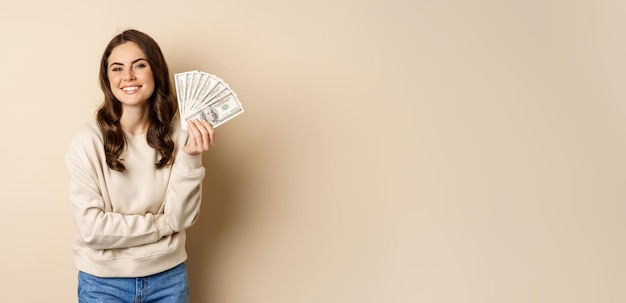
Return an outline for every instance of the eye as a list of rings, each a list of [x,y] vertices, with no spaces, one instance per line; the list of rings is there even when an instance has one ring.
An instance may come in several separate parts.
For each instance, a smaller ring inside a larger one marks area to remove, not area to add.
[[[111,70],[113,72],[117,72],[122,71],[122,68],[120,67],[112,67]]]
[[[139,63],[134,67],[138,69],[144,68],[148,65],[144,63]]]

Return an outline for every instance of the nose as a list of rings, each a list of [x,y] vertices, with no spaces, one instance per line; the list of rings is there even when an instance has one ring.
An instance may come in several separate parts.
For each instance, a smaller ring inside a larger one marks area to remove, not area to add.
[[[126,70],[123,76],[124,76],[123,79],[127,81],[130,81],[135,79],[135,76],[133,71],[131,70],[133,69],[126,69]]]

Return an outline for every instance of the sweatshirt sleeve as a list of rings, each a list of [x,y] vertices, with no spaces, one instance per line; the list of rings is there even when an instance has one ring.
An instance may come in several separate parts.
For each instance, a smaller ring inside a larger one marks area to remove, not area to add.
[[[186,154],[180,149],[173,165],[166,198],[164,213],[171,228],[176,232],[184,230],[190,227],[194,224],[198,217],[200,209],[202,196],[202,182],[205,175],[205,169],[202,165],[202,155],[193,156]]]
[[[105,200],[98,180],[102,173],[101,161],[99,161],[97,148],[91,139],[86,139],[83,132],[83,136],[77,136],[70,145],[66,158],[66,162],[70,177],[69,194],[72,215],[78,235],[83,242],[88,246],[95,249],[112,249],[132,247],[156,242],[163,237],[173,232],[164,215],[148,213],[141,215],[131,215],[112,212],[106,207]]]

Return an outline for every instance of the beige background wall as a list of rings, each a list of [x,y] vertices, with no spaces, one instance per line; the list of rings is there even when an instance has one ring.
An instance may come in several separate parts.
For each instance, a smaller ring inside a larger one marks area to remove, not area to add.
[[[626,110],[624,89],[626,5],[610,1],[511,0],[507,1],[345,1],[12,1],[2,0],[0,7],[0,82],[1,194],[0,229],[2,233],[0,297],[3,302],[75,302],[76,279],[70,249],[73,230],[67,198],[67,177],[63,157],[69,140],[78,125],[91,118],[101,96],[97,82],[98,61],[107,41],[121,29],[132,27],[148,32],[160,43],[173,72],[198,69],[220,75],[238,92],[247,112],[218,129],[218,144],[203,160],[208,169],[201,219],[190,231],[189,260],[192,302],[246,303],[403,302],[626,302],[626,172]]]

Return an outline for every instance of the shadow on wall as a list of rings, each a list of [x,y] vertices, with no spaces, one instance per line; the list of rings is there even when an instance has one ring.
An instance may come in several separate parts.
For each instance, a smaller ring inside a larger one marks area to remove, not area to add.
[[[236,152],[246,150],[240,144],[249,145],[242,143],[240,134],[245,130],[249,137],[250,132],[245,123],[246,118],[236,118],[232,122],[216,130],[216,146],[203,154],[203,164],[206,169],[206,174],[203,184],[203,198],[199,217],[195,224],[187,231],[187,240],[186,247],[188,258],[186,263],[189,276],[190,302],[213,302],[215,297],[216,264],[219,260],[219,255],[224,242],[241,221],[243,214],[242,208],[246,202],[246,198],[241,189],[245,188],[249,173],[245,163],[248,163],[241,152]],[[187,40],[178,36],[170,41],[181,41],[172,45],[168,49],[168,63],[172,78],[175,72],[194,70],[200,70],[222,76],[215,68],[209,68],[214,62],[193,59],[198,58],[213,58],[208,50],[204,53],[205,47],[190,47]],[[248,111],[241,117],[246,117],[252,114]]]
[[[238,178],[235,170],[231,169],[238,162],[217,147],[215,147],[203,156],[203,163],[206,169],[206,174],[203,184],[203,200],[199,217],[197,221],[187,232],[188,237],[186,246],[188,255],[187,263],[192,302],[209,302],[211,298],[205,297],[213,292],[209,291],[214,288],[211,284],[211,269],[215,267],[215,255],[218,251],[222,237],[228,233],[229,228],[237,219],[238,210],[241,200],[237,197],[238,189]]]
[[[227,155],[227,151],[221,148],[220,130],[217,130],[217,145],[203,155],[203,164],[206,169],[206,174],[203,184],[203,199],[199,217],[195,224],[187,232],[187,239],[186,248],[188,256],[186,263],[188,270],[191,302],[211,302],[209,295],[214,287],[211,283],[212,270],[221,240],[237,216],[237,177],[232,170],[231,163],[237,163]],[[192,70],[212,71],[204,68],[211,62],[194,59],[204,57],[199,54],[203,48],[189,47],[189,42],[194,40],[187,40],[178,35],[169,39],[176,42],[170,45],[163,45],[170,70],[172,80],[175,73]]]

